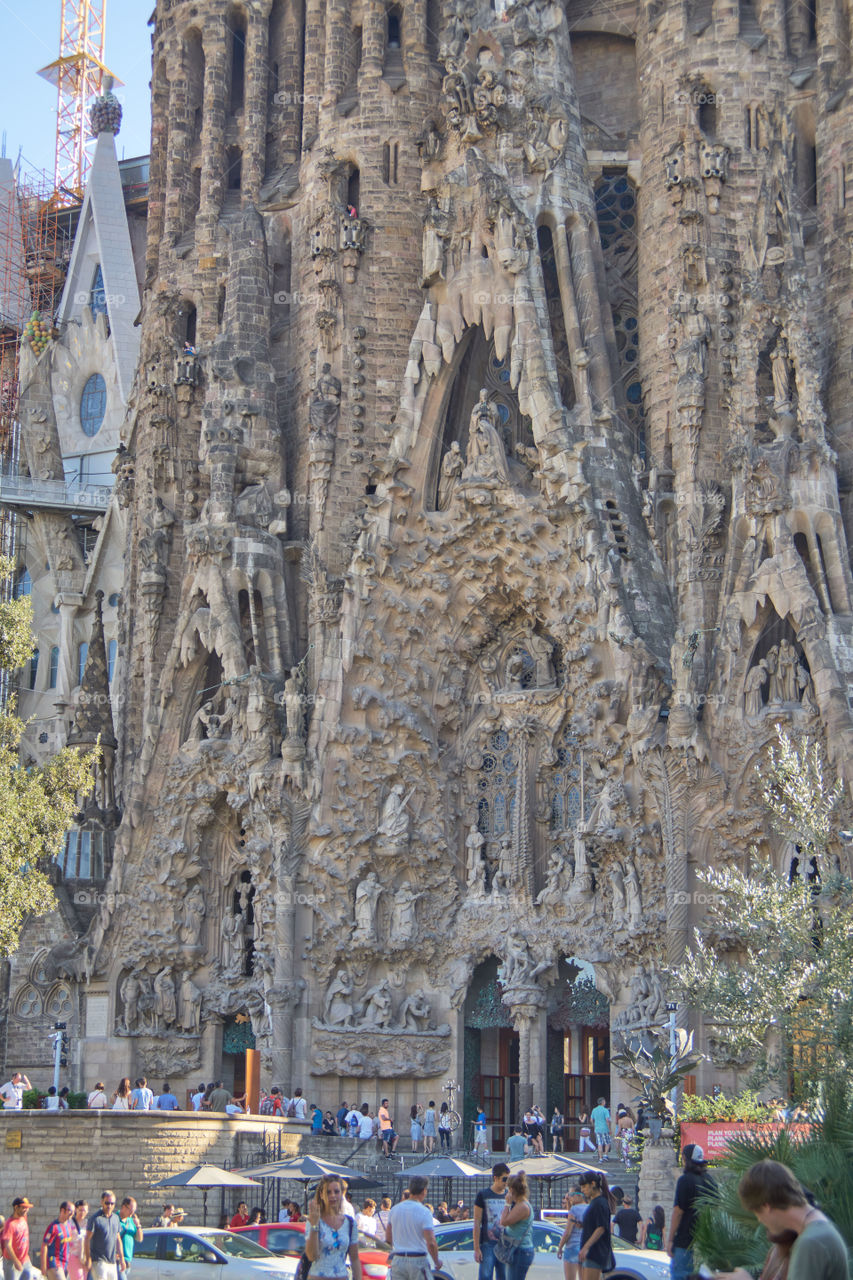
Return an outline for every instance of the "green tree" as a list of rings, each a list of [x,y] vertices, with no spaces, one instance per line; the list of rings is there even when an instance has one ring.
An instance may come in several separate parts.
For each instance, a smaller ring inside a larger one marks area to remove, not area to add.
[[[705,919],[683,964],[672,974],[685,999],[702,1011],[715,1036],[756,1065],[756,1080],[773,1078],[785,1084],[793,1067],[799,1094],[815,1099],[829,1076],[853,1072],[853,882],[828,869],[827,846],[831,836],[832,813],[842,794],[839,783],[830,788],[817,744],[798,745],[781,733],[778,747],[771,752],[768,770],[760,772],[762,792],[775,828],[800,847],[800,875],[791,881],[753,848],[746,868],[709,868],[699,874],[709,897]],[[810,874],[812,857],[816,859],[818,876]]]
[[[66,748],[40,766],[23,766],[20,757],[20,743],[26,726],[16,714],[12,700],[0,715],[0,957],[7,958],[16,951],[26,916],[43,914],[55,907],[55,898],[45,867],[59,855],[78,808],[77,795],[91,790],[92,754]],[[22,666],[33,653],[31,602],[27,597],[0,602],[0,666],[12,669]],[[13,569],[9,561],[0,557],[0,580],[8,579]]]

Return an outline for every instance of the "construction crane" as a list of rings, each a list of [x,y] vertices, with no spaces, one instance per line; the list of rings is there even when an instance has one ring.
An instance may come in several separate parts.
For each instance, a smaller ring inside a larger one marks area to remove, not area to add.
[[[37,74],[56,86],[58,95],[55,161],[55,204],[60,205],[74,204],[82,199],[90,161],[85,145],[88,131],[87,108],[93,98],[101,93],[104,77],[111,75],[103,63],[105,38],[106,0],[61,0],[61,28],[59,57]]]

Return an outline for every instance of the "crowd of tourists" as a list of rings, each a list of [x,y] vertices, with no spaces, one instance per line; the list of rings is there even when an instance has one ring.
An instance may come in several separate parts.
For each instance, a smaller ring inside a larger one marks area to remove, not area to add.
[[[137,1213],[137,1203],[132,1196],[125,1197],[116,1212],[117,1198],[112,1190],[104,1190],[100,1198],[100,1206],[91,1212],[87,1200],[62,1201],[55,1217],[44,1232],[38,1257],[40,1272],[49,1280],[117,1280],[119,1271],[126,1280],[131,1267],[135,1245],[143,1240],[144,1232]],[[16,1197],[10,1214],[0,1229],[0,1245],[2,1249],[4,1280],[34,1280],[34,1269],[31,1261],[28,1215],[34,1203],[25,1197]]]

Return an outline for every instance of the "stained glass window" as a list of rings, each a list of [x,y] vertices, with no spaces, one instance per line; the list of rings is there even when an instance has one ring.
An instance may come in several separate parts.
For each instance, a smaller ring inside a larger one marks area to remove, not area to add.
[[[557,750],[557,757],[551,776],[551,830],[556,833],[573,831],[581,820],[586,820],[592,811],[593,801],[587,785],[584,796],[583,813],[581,807],[581,756],[577,741],[570,729],[566,728],[562,733]]]
[[[506,731],[500,730],[490,736],[483,758],[477,786],[477,826],[486,839],[498,838],[511,831],[515,803],[517,764],[517,754]]]
[[[102,375],[97,373],[90,376],[84,387],[80,403],[80,415],[82,431],[91,438],[99,431],[104,419],[106,407],[106,384]]]

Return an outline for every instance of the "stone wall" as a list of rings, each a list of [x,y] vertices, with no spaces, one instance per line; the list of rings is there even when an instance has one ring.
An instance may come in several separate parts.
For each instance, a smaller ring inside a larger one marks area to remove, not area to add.
[[[280,1132],[282,1158],[297,1154],[308,1135],[308,1126],[269,1117],[230,1118],[182,1112],[169,1114],[72,1111],[60,1114],[26,1111],[0,1114],[0,1143],[4,1147],[0,1170],[0,1210],[7,1214],[13,1197],[25,1194],[35,1204],[29,1219],[32,1249],[38,1249],[43,1231],[55,1215],[61,1200],[87,1198],[94,1205],[104,1188],[114,1188],[119,1200],[129,1193],[137,1199],[142,1227],[151,1224],[167,1198],[187,1209],[188,1223],[201,1223],[202,1191],[177,1187],[174,1191],[151,1190],[153,1183],[201,1163],[238,1167],[249,1161],[263,1143],[276,1143]],[[208,1224],[217,1225],[220,1201],[218,1190],[208,1194]],[[241,1198],[235,1191],[226,1202],[229,1207]]]

